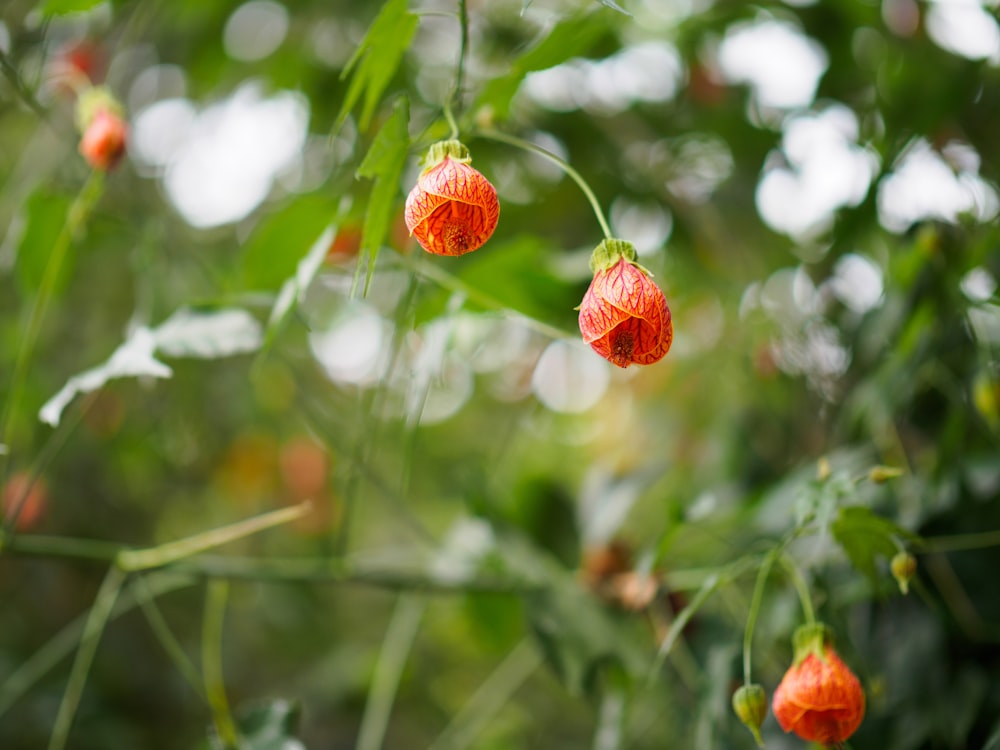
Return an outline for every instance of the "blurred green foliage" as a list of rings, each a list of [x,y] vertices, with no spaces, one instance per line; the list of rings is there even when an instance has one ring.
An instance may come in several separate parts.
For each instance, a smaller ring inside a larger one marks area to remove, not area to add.
[[[867,716],[851,748],[994,748],[1000,740],[1000,606],[994,575],[1000,560],[1000,307],[997,302],[1000,56],[995,8],[971,3],[966,27],[941,4],[903,0],[779,3],[558,0],[261,1],[213,0],[7,0],[0,11],[0,476],[0,748],[221,747],[234,732],[243,748],[751,748],[753,740],[729,709],[743,676],[741,647],[760,565],[775,561],[754,618],[751,678],[772,693],[791,660],[790,634],[803,620],[796,575],[868,694]],[[577,170],[668,297],[676,333],[673,352],[648,369],[617,371],[577,342],[575,310],[591,278],[586,261],[602,232],[577,184],[536,150],[516,148],[511,136],[552,152]],[[460,259],[427,256],[402,227],[402,205],[428,144],[449,135],[447,109],[501,201],[500,225],[486,247]],[[77,147],[69,66],[109,87],[130,110],[130,157],[100,183],[91,181]],[[812,63],[819,72],[797,102],[768,103],[763,76],[798,86]],[[909,596],[901,596],[888,563],[904,547],[919,561]],[[746,29],[778,34],[748,57],[729,58]],[[69,380],[77,393],[48,425],[38,413]],[[762,733],[772,747],[802,747],[767,717]],[[121,549],[148,550],[138,571]],[[768,203],[775,176],[793,187]]]

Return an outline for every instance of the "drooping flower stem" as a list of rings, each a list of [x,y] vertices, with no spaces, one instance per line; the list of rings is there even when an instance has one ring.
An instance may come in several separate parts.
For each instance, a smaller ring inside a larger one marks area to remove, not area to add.
[[[754,588],[744,634],[743,654],[744,685],[751,685],[751,657],[753,633],[762,602],[766,582],[775,561],[781,553],[783,545],[779,544],[772,548],[764,558],[759,569]]]
[[[612,234],[610,228],[595,194],[584,178],[568,163],[560,157],[538,145],[531,142],[496,130],[489,129],[477,132],[481,137],[509,144],[526,151],[536,153],[548,159],[561,168],[578,186],[589,201],[604,235],[605,239],[612,239]]]
[[[443,105],[443,114],[450,129],[449,140],[455,140],[459,139],[460,131],[453,109],[461,110],[464,81],[465,60],[469,41],[469,30],[467,0],[458,0],[458,18],[460,26],[460,46],[454,86]]]
[[[795,563],[789,558],[787,554],[782,554],[781,561],[789,575],[799,597],[805,619],[807,625],[812,625],[816,623],[815,615],[808,587],[800,571]]]

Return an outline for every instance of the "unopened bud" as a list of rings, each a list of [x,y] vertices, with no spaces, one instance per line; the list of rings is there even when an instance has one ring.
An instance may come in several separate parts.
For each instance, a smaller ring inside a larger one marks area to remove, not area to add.
[[[869,471],[868,478],[874,483],[880,484],[903,475],[903,470],[897,467],[885,466],[880,465],[874,467]]]
[[[917,566],[917,562],[913,555],[905,551],[901,551],[892,558],[890,566],[892,574],[899,586],[901,593],[905,596],[908,592],[909,584],[916,572]]]
[[[763,739],[760,732],[760,728],[767,714],[768,707],[766,694],[763,687],[758,684],[748,684],[739,688],[732,696],[732,708],[740,720],[750,731],[759,747],[764,747]]]
[[[831,466],[828,458],[824,456],[817,461],[817,481],[824,482],[831,476]]]

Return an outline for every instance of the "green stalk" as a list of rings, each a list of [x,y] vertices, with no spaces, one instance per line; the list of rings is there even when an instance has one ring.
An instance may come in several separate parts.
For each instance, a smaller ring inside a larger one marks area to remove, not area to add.
[[[815,615],[808,587],[799,569],[787,554],[782,554],[781,561],[783,566],[789,574],[800,600],[806,622],[806,624],[811,625],[815,624]]]
[[[404,667],[410,652],[426,607],[426,600],[406,593],[399,598],[388,627],[379,656],[364,712],[356,748],[360,750],[378,750],[382,747],[392,708]]]
[[[0,443],[10,448],[15,409],[22,403],[28,367],[61,269],[73,240],[79,233],[102,192],[104,172],[94,170],[70,206],[65,220],[47,261],[40,284],[30,311],[16,356],[7,398],[0,420]],[[0,457],[3,468],[0,477],[6,478],[9,453],[2,453]]]
[[[211,580],[207,585],[202,633],[202,665],[205,693],[212,711],[213,722],[219,737],[226,748],[231,749],[238,747],[239,741],[236,727],[230,712],[224,684],[222,657],[222,646],[225,612],[228,595],[229,583],[223,580]]]
[[[113,566],[110,566],[88,615],[77,652],[60,706],[53,727],[47,750],[62,750],[65,746],[79,704],[100,638],[108,621],[126,577],[126,573]]]
[[[311,503],[307,501],[298,505],[269,512],[226,526],[204,532],[151,548],[138,550],[121,550],[117,556],[117,564],[123,571],[137,571],[164,566],[207,550],[245,537],[266,529],[291,522],[308,514],[312,509]]]
[[[151,590],[144,575],[139,574],[134,579],[132,585],[133,594],[148,622],[152,631],[174,663],[180,673],[200,697],[205,698],[202,681],[195,667],[174,635],[155,601],[155,595]]]
[[[744,634],[743,654],[744,685],[751,685],[751,658],[753,634],[761,606],[767,578],[776,559],[782,553],[783,545],[779,544],[773,548],[765,557],[759,569],[754,588]]]
[[[529,141],[494,130],[490,129],[477,132],[481,137],[509,144],[526,151],[536,153],[548,159],[561,168],[568,176],[574,180],[589,201],[604,235],[605,239],[612,239],[612,234],[608,223],[594,192],[584,178],[567,162],[555,154]]]
[[[531,638],[525,638],[515,647],[461,708],[428,750],[465,750],[474,745],[476,739],[489,721],[510,699],[513,694],[534,672],[542,662],[542,656]]]

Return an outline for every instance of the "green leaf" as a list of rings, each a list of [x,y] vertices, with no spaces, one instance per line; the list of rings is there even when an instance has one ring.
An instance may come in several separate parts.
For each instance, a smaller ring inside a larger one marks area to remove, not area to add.
[[[545,260],[551,253],[551,249],[545,241],[535,235],[522,235],[503,243],[492,242],[483,249],[469,256],[462,266],[458,276],[464,283],[508,308],[557,328],[573,331],[576,314],[573,309],[579,302],[583,291],[556,278],[551,272]],[[429,312],[439,313],[446,303],[447,293],[443,292],[435,299],[428,300]],[[470,309],[482,309],[471,296],[466,306]]]
[[[297,305],[319,270],[336,236],[337,229],[332,225],[327,227],[298,264],[295,274],[285,281],[272,308],[267,328],[267,338],[266,347],[270,346],[274,336],[291,309]]]
[[[33,194],[28,200],[25,209],[26,227],[17,251],[17,271],[18,279],[24,291],[33,292],[39,288],[50,256],[65,223],[72,199],[66,195],[48,193],[43,190]],[[70,276],[72,264],[71,254],[67,254],[60,269],[53,292],[57,294],[64,288]]]
[[[359,124],[361,130],[366,130],[381,97],[397,70],[418,26],[418,17],[407,10],[407,0],[388,0],[374,21],[355,53],[345,67],[341,78],[355,70],[334,127],[339,128],[364,93],[364,101]]]
[[[408,123],[409,119],[409,102],[404,96],[396,100],[392,113],[377,134],[373,143],[357,171],[357,176],[374,179],[374,183],[369,199],[364,221],[359,262],[359,269],[363,260],[367,260],[366,292],[370,282],[378,252],[388,233],[400,189],[400,179],[407,160],[409,145]]]
[[[52,426],[57,426],[66,407],[76,395],[96,391],[113,379],[143,376],[161,378],[171,378],[172,369],[156,358],[157,352],[174,357],[216,358],[252,351],[260,346],[261,339],[260,324],[247,312],[240,309],[228,309],[209,312],[196,312],[182,307],[156,329],[137,327],[104,363],[69,378],[65,385],[43,405],[39,413],[39,419]]]
[[[487,84],[477,102],[477,106],[490,106],[496,118],[503,120],[509,116],[511,101],[519,86],[528,73],[548,69],[566,61],[573,57],[585,54],[609,31],[606,21],[594,13],[561,21],[538,43],[512,62],[510,71],[507,75],[494,79]]]
[[[45,0],[41,7],[42,12],[47,15],[64,15],[82,12],[92,9],[103,2],[103,0]]]
[[[838,516],[830,526],[834,538],[844,550],[854,567],[870,579],[877,586],[878,574],[875,561],[877,556],[891,558],[898,550],[898,541],[903,540],[913,540],[915,536],[888,520],[876,515],[869,508],[862,506],[845,506],[840,509]]]
[[[331,197],[323,195],[308,195],[296,201],[269,217],[257,228],[245,247],[243,254],[243,278],[245,288],[253,290],[271,290],[280,288],[285,281],[294,274],[301,257],[299,248],[308,248],[329,224],[337,209],[337,203]]]

